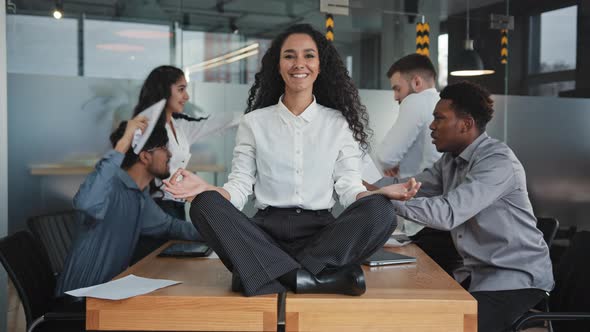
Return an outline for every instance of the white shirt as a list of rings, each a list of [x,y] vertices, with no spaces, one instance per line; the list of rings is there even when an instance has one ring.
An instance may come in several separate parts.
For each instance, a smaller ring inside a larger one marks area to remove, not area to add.
[[[437,151],[431,139],[429,126],[433,119],[432,114],[437,103],[440,99],[439,94],[433,87],[417,93],[413,93],[405,97],[401,103],[397,120],[388,132],[379,147],[378,152],[379,161],[383,169],[389,169],[399,164],[399,177],[404,178],[413,176],[432,166],[443,155]],[[409,236],[415,235],[424,227],[399,217],[397,222],[404,225],[399,228]]]
[[[178,168],[185,168],[191,158],[190,146],[198,141],[225,130],[238,125],[241,114],[233,113],[216,113],[210,115],[205,119],[198,121],[190,121],[180,118],[176,119],[172,117],[171,121],[174,127],[176,133],[175,137],[169,124],[167,122],[165,126],[168,136],[168,149],[172,155],[169,164],[170,174],[174,174]],[[164,199],[184,202],[184,199],[175,199],[169,192],[164,191]],[[156,184],[160,186],[161,182],[156,179]]]
[[[383,140],[378,149],[378,158],[383,169],[389,169],[399,164],[400,172],[399,177],[409,177],[415,175],[432,166],[442,155],[436,149],[431,139],[429,126],[433,119],[432,114],[437,103],[440,99],[438,92],[433,88],[417,93],[413,93],[405,97],[401,103],[398,118]]]
[[[332,208],[335,202],[333,195],[334,191],[338,194],[341,204],[345,207],[354,202],[358,193],[366,191],[362,184],[360,171],[361,153],[358,143],[354,138],[342,113],[318,104],[314,100],[303,113],[297,116],[290,112],[282,102],[280,97],[278,104],[250,112],[243,116],[237,132],[231,172],[223,188],[229,192],[232,204],[241,210],[247,201],[249,195],[254,191],[255,197],[255,207],[262,210],[268,206],[279,207],[296,207],[313,210]]]

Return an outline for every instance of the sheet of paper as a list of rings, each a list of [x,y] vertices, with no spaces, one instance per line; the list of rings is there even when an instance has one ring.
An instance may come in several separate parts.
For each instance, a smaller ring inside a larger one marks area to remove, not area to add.
[[[413,242],[404,234],[402,233],[393,233],[388,240],[384,245],[384,247],[401,247]]]
[[[216,253],[215,251],[211,251],[213,252],[208,256],[207,257],[207,258],[212,259],[219,259],[219,257]]]
[[[101,284],[84,288],[82,288],[66,292],[66,294],[78,297],[92,297],[104,299],[117,300],[128,298],[149,293],[158,289],[181,283],[180,281],[167,280],[161,279],[152,279],[139,277],[132,274],[116,280]]]
[[[132,146],[134,153],[138,155],[141,151],[149,138],[155,127],[166,104],[166,99],[163,99],[142,111],[139,115],[145,116],[148,120],[148,125],[144,132],[139,129],[136,130],[132,141]]]

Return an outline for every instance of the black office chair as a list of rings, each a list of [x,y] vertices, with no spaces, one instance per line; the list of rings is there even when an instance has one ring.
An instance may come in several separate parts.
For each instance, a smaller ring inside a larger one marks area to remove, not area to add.
[[[544,239],[548,247],[551,248],[554,239],[557,233],[559,227],[559,223],[556,218],[548,217],[537,217],[537,227],[543,234]]]
[[[33,234],[46,250],[53,271],[56,275],[62,272],[66,257],[77,234],[77,217],[79,212],[72,210],[51,214],[31,217],[28,221],[28,226]]]
[[[56,280],[46,254],[30,233],[23,230],[10,236],[0,239],[0,260],[19,295],[25,312],[27,331],[83,331],[85,324],[85,305],[83,301],[69,301],[64,298],[56,299],[54,295]]]
[[[537,228],[543,233],[543,237],[549,249],[550,249],[554,239],[559,227],[559,223],[556,218],[548,217],[537,217]],[[548,292],[547,295],[540,303],[535,306],[535,308],[521,316],[517,322],[518,322],[522,319],[528,315],[533,313],[537,314],[550,311],[549,304],[549,298],[550,294]],[[547,326],[548,332],[553,332],[551,321],[547,321]],[[529,327],[533,323],[529,323],[520,325],[520,329]]]
[[[582,331],[590,331],[590,282],[590,266],[587,262],[587,253],[590,252],[590,232],[584,231],[575,234],[568,249],[564,253],[561,259],[555,278],[556,285],[550,296],[550,308],[555,311],[541,312],[530,312],[524,315],[513,324],[513,331],[519,331],[532,322],[544,321],[548,322],[548,328],[557,332]]]

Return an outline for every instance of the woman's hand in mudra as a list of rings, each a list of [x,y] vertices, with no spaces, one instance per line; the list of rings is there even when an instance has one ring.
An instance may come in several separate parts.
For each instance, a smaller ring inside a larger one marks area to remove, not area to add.
[[[194,199],[194,197],[205,191],[209,190],[213,187],[197,175],[184,169],[180,168],[171,176],[170,180],[164,180],[163,182],[165,185],[164,190],[172,194],[174,198],[180,198],[185,199],[190,202]]]

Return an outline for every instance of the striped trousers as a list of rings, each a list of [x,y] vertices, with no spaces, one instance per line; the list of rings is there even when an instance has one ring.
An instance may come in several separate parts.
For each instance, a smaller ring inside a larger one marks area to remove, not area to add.
[[[246,216],[216,191],[208,191],[200,194],[192,201],[190,211],[191,220],[210,246],[218,255],[225,266],[231,271],[238,274],[244,289],[244,295],[249,296],[283,292],[287,290],[276,278],[302,266],[314,275],[326,268],[335,268],[349,264],[360,264],[363,260],[382,247],[396,227],[396,218],[392,205],[388,199],[381,195],[372,195],[358,200],[349,206],[338,218],[334,218],[330,212],[293,209],[278,209],[272,208],[259,211],[252,219]]]

